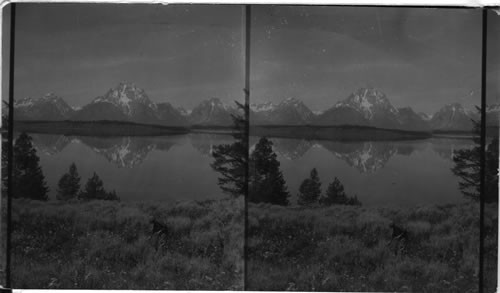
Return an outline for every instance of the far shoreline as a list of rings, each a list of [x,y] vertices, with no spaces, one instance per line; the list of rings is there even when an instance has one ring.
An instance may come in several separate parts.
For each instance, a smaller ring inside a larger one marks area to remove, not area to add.
[[[74,121],[70,120],[56,121],[16,120],[14,124],[14,131],[45,134],[75,135],[86,136],[149,136],[182,135],[190,133],[201,133],[230,135],[235,132],[231,125],[199,125],[169,126],[154,124],[148,124],[125,121],[100,120],[96,121]],[[249,125],[249,136],[263,136],[281,138],[298,138],[302,139],[360,141],[373,140],[409,140],[435,138],[470,139],[477,135],[472,131],[442,130],[424,131],[378,128],[369,126],[347,125],[334,125],[330,126],[320,125]],[[488,127],[487,136],[493,136],[498,135],[498,127]],[[8,132],[3,127],[2,132]]]

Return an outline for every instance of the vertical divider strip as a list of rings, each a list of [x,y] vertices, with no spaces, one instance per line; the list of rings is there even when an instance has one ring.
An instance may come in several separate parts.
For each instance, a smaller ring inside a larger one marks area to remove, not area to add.
[[[249,189],[249,160],[250,154],[249,135],[250,120],[249,122],[250,88],[250,41],[251,37],[250,33],[251,25],[251,5],[245,5],[244,11],[245,11],[244,23],[245,41],[245,50],[244,57],[245,61],[244,65],[245,69],[245,86],[244,90],[245,96],[245,127],[246,161],[245,176],[246,180],[245,197],[244,230],[244,268],[243,289],[247,291],[247,280],[248,272],[247,268],[248,260],[247,246],[248,234],[248,211]]]
[[[9,116],[8,125],[8,148],[7,177],[7,242],[6,249],[7,247],[6,262],[6,287],[11,289],[11,245],[12,223],[12,191],[13,151],[13,135],[14,113],[14,69],[15,47],[15,29],[16,3],[11,3],[10,31],[9,74],[9,109],[8,118]]]
[[[486,82],[487,34],[487,8],[482,8],[482,48],[481,71],[481,122],[480,145],[481,150],[480,153],[480,193],[479,236],[479,282],[478,284],[480,293],[484,291],[484,282],[483,278],[484,272],[484,261],[483,257],[484,253],[484,216],[485,186],[486,182],[485,174],[486,129]]]

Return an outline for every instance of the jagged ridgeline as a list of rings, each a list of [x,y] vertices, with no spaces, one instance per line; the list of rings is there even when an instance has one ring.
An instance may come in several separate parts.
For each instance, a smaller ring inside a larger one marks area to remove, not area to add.
[[[288,98],[277,104],[270,102],[251,104],[250,121],[251,125],[282,125],[295,126],[299,125],[328,126],[351,125],[414,131],[471,131],[473,127],[471,119],[478,120],[480,114],[474,109],[466,109],[459,103],[445,105],[432,114],[417,113],[410,107],[396,108],[381,90],[373,88],[361,88],[324,111],[312,112],[303,101],[295,98]],[[121,121],[168,126],[232,126],[231,114],[238,114],[237,106],[226,104],[216,97],[205,100],[190,110],[175,106],[167,102],[158,103],[152,102],[144,90],[131,83],[121,83],[104,94],[94,99],[88,104],[80,108],[75,108],[68,105],[63,98],[51,93],[38,98],[25,98],[15,102],[15,120],[22,121],[95,121],[104,120]],[[498,119],[500,111],[500,105],[490,105],[487,110],[487,126],[498,126]]]
[[[392,105],[388,97],[380,90],[373,88],[360,88],[345,99],[335,103],[332,107],[320,112],[313,112],[301,101],[295,98],[289,98],[278,104],[267,102],[259,104],[251,104],[251,124],[256,125],[310,125],[325,126],[348,125],[367,126],[381,128],[420,131],[440,130],[445,131],[471,131],[473,127],[472,119],[479,119],[478,112],[474,109],[466,109],[459,103],[447,104],[431,115],[424,113],[417,113],[410,107],[397,108]],[[499,105],[494,105],[487,108],[490,126],[498,126]]]
[[[167,102],[157,103],[151,101],[145,91],[132,83],[120,83],[119,85],[80,108],[70,107],[63,98],[51,93],[39,98],[26,98],[16,101],[14,107],[14,116],[17,121],[62,121],[66,120],[79,121],[97,121],[101,120],[120,121],[168,126],[208,125],[215,126],[232,126],[231,114],[237,113],[236,106],[224,104],[217,97],[202,101],[199,105],[189,111],[181,107],[176,107]]]

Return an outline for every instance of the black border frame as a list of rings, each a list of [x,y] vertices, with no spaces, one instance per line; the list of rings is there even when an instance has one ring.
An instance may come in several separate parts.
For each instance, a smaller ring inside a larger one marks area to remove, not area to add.
[[[424,5],[378,5],[328,4],[246,4],[240,3],[226,4],[221,5],[239,5],[243,7],[245,48],[244,52],[245,96],[245,115],[246,123],[245,128],[247,148],[246,160],[249,161],[249,123],[250,79],[251,18],[251,6],[269,5],[274,6],[310,6],[333,7],[345,7],[414,8],[449,9],[482,9],[482,45],[481,68],[481,142],[480,171],[481,179],[480,183],[479,256],[479,277],[478,288],[480,293],[484,291],[484,212],[485,168],[486,128],[486,77],[487,53],[487,19],[488,11],[499,8],[496,6],[471,7],[454,5],[447,6],[443,5],[432,6]],[[6,288],[1,288],[1,292],[12,292],[11,287],[11,260],[12,212],[12,199],[11,192],[13,163],[12,165],[13,151],[14,98],[15,50],[16,2],[9,3],[11,9],[10,24],[9,80],[8,84],[9,98],[8,142],[7,183],[7,212],[6,216],[7,226],[6,236],[7,242],[7,247],[5,268]],[[243,290],[247,292],[247,280],[248,276],[247,263],[248,213],[248,185],[247,183],[244,212],[245,213],[244,250]],[[47,4],[121,4],[112,2],[104,3],[62,2],[54,3],[47,2]],[[245,174],[247,179],[249,174],[248,162]],[[188,3],[195,5],[212,5],[204,3]]]

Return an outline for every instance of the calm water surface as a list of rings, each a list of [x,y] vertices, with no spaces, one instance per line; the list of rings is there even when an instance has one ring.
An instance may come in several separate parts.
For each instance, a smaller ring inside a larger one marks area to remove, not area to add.
[[[312,141],[294,139],[272,138],[288,188],[292,195],[291,201],[295,202],[300,183],[307,177],[312,168],[317,168],[324,192],[335,176],[344,184],[347,195],[357,195],[364,205],[402,205],[455,203],[464,200],[458,189],[458,179],[450,170],[453,165],[453,150],[473,147],[473,140],[465,139],[438,138],[410,141],[357,142]],[[54,199],[58,180],[65,173],[72,162],[76,164],[82,180],[82,187],[94,170],[100,176],[106,189],[115,189],[122,200],[163,200],[167,201],[217,199],[226,197],[217,185],[218,174],[211,169],[211,151],[214,145],[232,143],[233,137],[226,135],[202,134],[156,137],[119,137],[107,138],[30,134],[40,157],[41,165],[50,189],[50,196]],[[251,149],[258,139],[251,137]]]
[[[350,196],[356,195],[363,205],[385,205],[408,206],[423,204],[433,204],[454,203],[464,200],[458,188],[458,179],[450,170],[453,166],[453,150],[473,147],[473,141],[469,139],[452,139],[438,138],[410,141],[347,142],[321,141],[313,141],[293,139],[272,138],[289,191],[292,195],[291,202],[295,202],[300,184],[304,179],[308,177],[312,168],[316,168],[322,183],[322,189],[324,193],[328,185],[337,176],[345,188],[345,192]],[[253,139],[252,146],[256,143],[258,139]]]
[[[225,135],[210,135],[202,134],[156,137],[119,137],[107,138],[30,134],[40,157],[41,165],[50,189],[50,198],[55,198],[58,180],[68,170],[70,163],[75,162],[82,180],[82,187],[95,170],[103,181],[105,189],[115,190],[122,200],[163,200],[167,201],[217,199],[224,197],[217,184],[218,175],[211,169],[210,164],[213,160],[210,154],[213,145],[233,142],[232,137]]]

